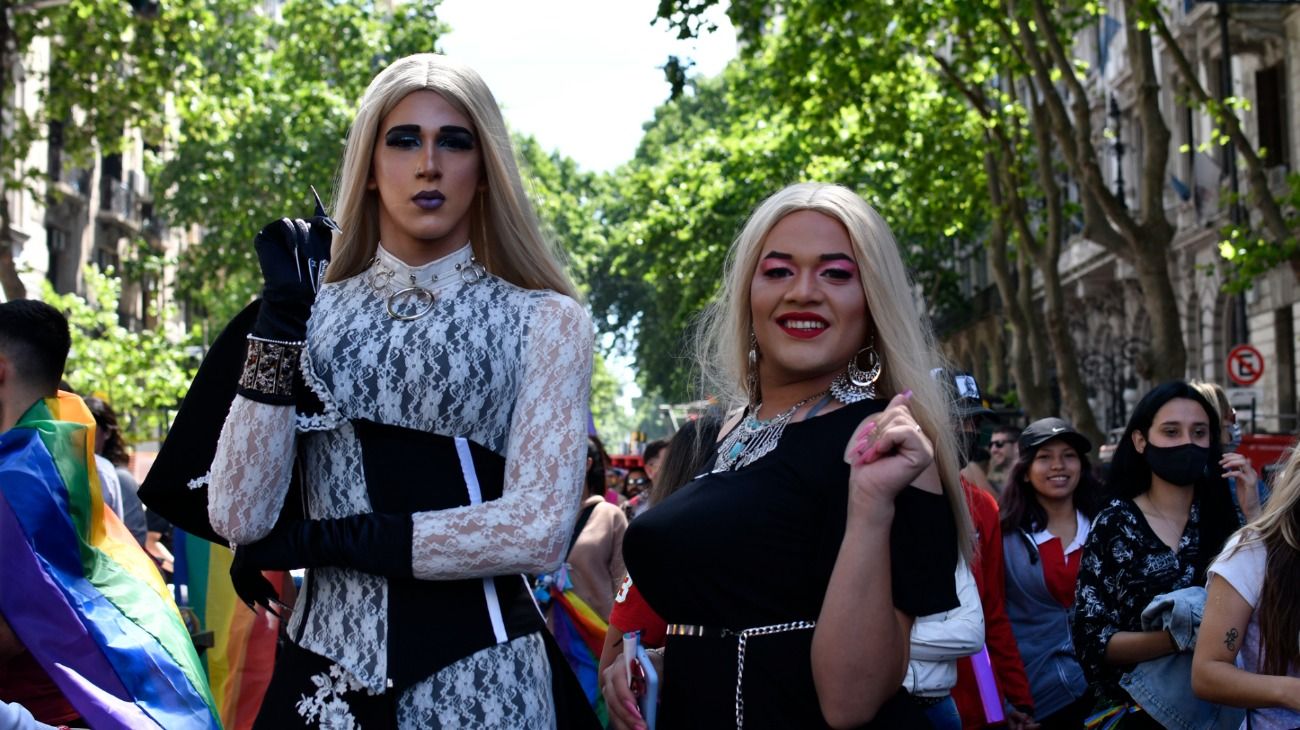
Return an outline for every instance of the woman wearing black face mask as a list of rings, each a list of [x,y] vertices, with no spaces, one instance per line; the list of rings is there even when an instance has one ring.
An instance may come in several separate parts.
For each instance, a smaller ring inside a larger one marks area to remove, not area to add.
[[[1179,380],[1156,386],[1139,402],[1116,449],[1107,486],[1112,501],[1096,516],[1080,565],[1072,630],[1077,655],[1089,681],[1110,706],[1135,705],[1119,680],[1139,663],[1191,649],[1187,637],[1162,630],[1142,630],[1142,612],[1155,597],[1205,582],[1205,568],[1239,524],[1218,464],[1222,455],[1220,427],[1217,411],[1195,388]],[[1120,727],[1160,727],[1148,714],[1138,711],[1125,715]]]

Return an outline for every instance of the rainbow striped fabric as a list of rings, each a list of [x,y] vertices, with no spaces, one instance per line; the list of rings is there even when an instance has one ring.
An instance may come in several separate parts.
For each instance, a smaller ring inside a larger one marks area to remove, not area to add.
[[[608,624],[574,590],[568,576],[567,566],[563,566],[559,571],[544,578],[533,594],[545,608],[549,626],[563,655],[574,672],[601,724],[608,723],[607,707],[599,688],[598,663],[603,647]]]
[[[0,613],[86,723],[95,728],[164,728],[171,730],[221,728],[216,706],[191,638],[156,568],[119,520],[104,504],[93,455],[95,421],[77,396],[61,393],[32,405],[16,427],[0,435],[0,565],[4,565],[4,580],[0,582]]]
[[[279,618],[259,605],[254,612],[248,609],[235,594],[229,575],[233,555],[229,549],[173,528],[173,544],[175,548],[175,583],[186,587],[186,602],[194,611],[200,625],[214,632],[214,645],[204,655],[213,694],[224,726],[229,730],[245,730],[252,727],[271,677],[275,658]],[[290,574],[283,572],[264,572],[285,603],[292,604],[294,587]]]

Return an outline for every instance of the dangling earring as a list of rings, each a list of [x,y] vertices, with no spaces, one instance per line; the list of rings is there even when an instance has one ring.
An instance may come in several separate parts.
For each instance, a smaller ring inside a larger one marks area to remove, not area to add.
[[[758,344],[755,333],[751,330],[749,337],[749,348],[747,358],[747,376],[746,383],[750,407],[756,407],[759,402],[760,394],[760,389],[758,367],[758,361],[759,357]]]
[[[837,376],[832,383],[830,389],[833,396],[842,403],[849,404],[876,397],[877,393],[875,385],[881,374],[882,366],[874,347],[874,337],[871,343],[857,352],[850,360],[844,372]],[[865,371],[857,364],[864,352],[868,357],[868,365]]]

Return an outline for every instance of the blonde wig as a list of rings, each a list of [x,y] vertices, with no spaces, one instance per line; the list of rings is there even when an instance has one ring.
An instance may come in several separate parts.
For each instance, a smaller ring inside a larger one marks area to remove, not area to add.
[[[348,135],[344,156],[337,181],[335,217],[342,229],[334,238],[326,281],[340,281],[363,272],[375,254],[379,238],[379,194],[367,188],[380,121],[408,94],[422,90],[434,91],[469,118],[479,141],[485,183],[472,207],[471,239],[475,256],[493,274],[526,289],[549,289],[576,298],[576,291],[557,252],[540,232],[536,214],[524,191],[510,139],[498,105],[485,83],[472,68],[438,54],[427,53],[405,57],[386,67],[369,85]]]
[[[943,365],[928,319],[916,306],[910,280],[891,232],[879,214],[858,195],[841,185],[801,183],[785,187],[758,206],[734,241],[724,267],[722,287],[715,302],[703,315],[697,347],[697,362],[706,391],[718,398],[728,408],[740,406],[751,400],[747,387],[747,358],[752,327],[750,288],[766,235],[782,218],[796,211],[813,210],[839,221],[849,234],[860,271],[867,307],[868,329],[882,366],[881,376],[876,386],[884,399],[911,388],[911,411],[933,444],[937,468],[956,521],[962,556],[971,561],[974,531],[959,478],[960,465],[955,434],[959,431],[950,390],[932,378],[931,370]]]

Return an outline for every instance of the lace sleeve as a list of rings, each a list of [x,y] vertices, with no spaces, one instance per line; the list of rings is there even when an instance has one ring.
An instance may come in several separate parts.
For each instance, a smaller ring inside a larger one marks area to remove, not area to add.
[[[506,470],[502,498],[479,505],[414,514],[412,564],[416,579],[468,578],[524,572],[535,574],[555,569],[561,560],[579,506],[586,452],[586,420],[592,356],[592,335],[590,321],[581,306],[567,297],[553,296],[535,301],[526,336],[523,370],[506,449]]]
[[[236,395],[221,432],[209,479],[209,517],[215,531],[236,544],[246,544],[257,540],[269,533],[280,513],[289,484],[294,457],[295,407],[263,404]]]

